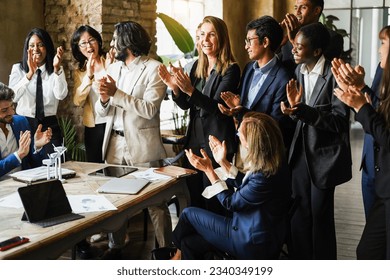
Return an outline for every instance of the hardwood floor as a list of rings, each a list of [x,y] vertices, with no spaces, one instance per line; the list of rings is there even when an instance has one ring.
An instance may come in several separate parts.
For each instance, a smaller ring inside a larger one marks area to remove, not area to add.
[[[335,197],[335,217],[336,231],[338,255],[338,259],[345,259],[349,260],[356,259],[356,248],[361,236],[365,223],[364,213],[361,189],[361,173],[359,170],[360,166],[364,132],[358,124],[352,125],[351,134],[351,145],[353,165],[353,176],[350,181],[341,185],[336,188]]]
[[[351,260],[356,259],[356,248],[361,236],[365,222],[362,199],[360,178],[361,174],[359,170],[360,164],[363,139],[363,132],[359,125],[352,125],[351,136],[351,145],[353,161],[353,178],[348,182],[336,188],[335,197],[335,217],[338,252],[338,259],[343,260]],[[148,228],[147,241],[143,241],[143,214],[141,213],[133,217],[129,222],[129,242],[123,251],[123,257],[126,259],[151,259],[151,251],[154,247],[154,229],[149,219],[148,222]],[[173,225],[173,227],[177,224],[177,219],[174,205],[171,205],[170,208]],[[63,254],[60,259],[71,259],[71,252],[70,250]],[[103,241],[96,245],[103,249],[107,248],[107,241]]]

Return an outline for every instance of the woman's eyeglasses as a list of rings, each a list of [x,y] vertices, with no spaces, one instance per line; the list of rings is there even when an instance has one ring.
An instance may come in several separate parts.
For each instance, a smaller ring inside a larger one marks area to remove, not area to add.
[[[90,45],[92,45],[96,43],[96,39],[92,38],[90,40],[86,41],[83,42],[79,44],[79,47],[83,49],[87,48],[88,43]]]

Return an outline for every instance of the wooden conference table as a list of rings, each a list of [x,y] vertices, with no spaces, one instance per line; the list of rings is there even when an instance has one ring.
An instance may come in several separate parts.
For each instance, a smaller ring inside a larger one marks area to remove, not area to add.
[[[182,210],[189,204],[189,197],[188,190],[185,184],[185,179],[179,179],[174,178],[166,180],[154,182],[145,187],[142,191],[135,195],[104,194],[108,200],[116,206],[117,210],[101,212],[96,212],[83,214],[85,218],[45,228],[26,222],[22,222],[21,219],[24,209],[20,209],[0,207],[0,241],[16,236],[28,237],[31,241],[6,251],[0,251],[0,259],[56,259],[64,252],[88,236],[100,232],[111,232],[117,230],[127,220],[146,207],[161,204],[162,201],[169,201],[174,194],[178,199]],[[76,195],[86,195],[97,194],[96,190],[110,178],[97,176],[89,176],[88,174],[101,168],[108,165],[104,164],[77,162],[67,162],[62,166],[76,171],[76,177],[68,180],[63,185],[67,194]],[[16,192],[18,187],[24,186],[27,184],[8,179],[0,181],[0,198]],[[131,177],[131,173],[127,176]]]

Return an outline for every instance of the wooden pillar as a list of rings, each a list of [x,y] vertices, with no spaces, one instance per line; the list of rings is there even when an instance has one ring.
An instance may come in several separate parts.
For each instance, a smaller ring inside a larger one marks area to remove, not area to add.
[[[295,1],[293,0],[244,0],[240,1],[232,0],[223,0],[223,18],[228,27],[230,37],[233,51],[237,61],[242,69],[249,60],[245,47],[244,42],[246,35],[245,29],[248,22],[258,17],[266,15],[273,16],[276,20],[281,21],[287,12],[292,12]]]
[[[22,60],[24,40],[33,27],[37,27],[44,28],[44,17],[43,13],[44,9],[44,0],[1,0],[1,9],[0,24],[1,28],[0,37],[0,82],[8,85],[10,72],[11,74],[12,65]]]

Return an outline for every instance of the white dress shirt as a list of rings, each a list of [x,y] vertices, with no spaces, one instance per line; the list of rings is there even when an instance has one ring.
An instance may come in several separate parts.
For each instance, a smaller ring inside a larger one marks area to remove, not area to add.
[[[18,144],[16,140],[16,138],[13,132],[12,128],[10,124],[6,124],[6,128],[8,132],[7,138],[5,135],[2,129],[0,129],[0,148],[1,158],[4,159],[10,155],[10,154],[14,153],[20,164],[22,162],[17,153],[18,149]],[[16,171],[21,170],[21,166],[18,167],[11,171],[13,172]]]
[[[9,81],[9,87],[13,89],[15,93],[14,102],[18,103],[16,110],[16,114],[28,117],[35,118],[36,104],[36,90],[37,76],[36,72],[29,81],[26,76],[27,73],[20,68],[20,63],[18,63],[13,65]],[[42,71],[41,75],[42,79],[43,97],[44,109],[45,117],[51,116],[55,116],[57,112],[59,101],[64,99],[67,96],[68,92],[67,84],[62,66],[58,75],[53,72],[50,76],[47,71],[45,65],[38,68]]]
[[[140,59],[142,57],[140,56],[134,59],[128,66],[123,62],[121,67],[120,74],[119,78],[117,82],[117,88],[127,93],[131,93],[132,89],[128,85],[128,81],[131,80],[131,76],[133,75],[133,71]],[[118,130],[122,131],[124,130],[123,119],[123,109],[118,107],[117,106],[114,119],[113,128],[114,130]]]
[[[306,64],[303,64],[300,70],[301,74],[305,75],[304,76],[304,83],[305,99],[305,103],[308,104],[312,95],[314,87],[316,83],[319,76],[323,74],[325,62],[325,57],[322,55],[317,62],[313,69],[309,72]]]

